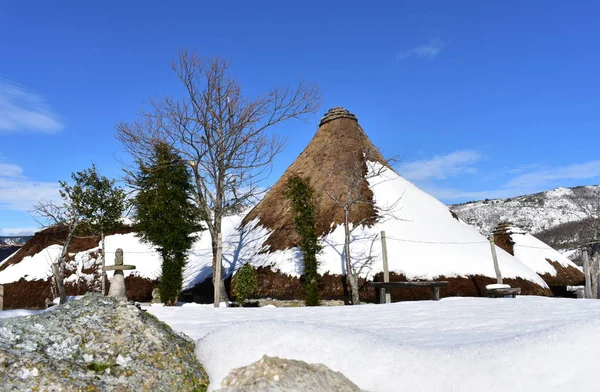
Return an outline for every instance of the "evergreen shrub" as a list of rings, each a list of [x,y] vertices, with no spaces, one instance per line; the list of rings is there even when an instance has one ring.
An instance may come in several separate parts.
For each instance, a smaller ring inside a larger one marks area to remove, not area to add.
[[[242,307],[247,299],[254,295],[258,287],[258,279],[256,270],[249,264],[246,264],[240,268],[232,278],[232,291],[236,299],[236,302]]]

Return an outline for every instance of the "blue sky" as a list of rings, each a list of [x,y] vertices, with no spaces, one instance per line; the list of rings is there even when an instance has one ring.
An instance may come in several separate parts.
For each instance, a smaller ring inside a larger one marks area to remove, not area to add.
[[[126,156],[114,136],[114,123],[134,119],[143,101],[149,97],[182,92],[168,65],[181,47],[209,56],[218,55],[232,60],[232,72],[250,96],[276,85],[294,84],[301,78],[318,83],[324,94],[320,111],[306,121],[289,122],[276,130],[290,139],[286,151],[277,157],[272,182],[296,158],[312,137],[322,114],[331,106],[343,106],[357,115],[361,125],[386,157],[399,156],[398,172],[445,202],[511,196],[558,187],[600,183],[600,145],[594,137],[600,129],[600,53],[598,49],[600,3],[593,1],[396,1],[371,3],[360,1],[306,1],[287,6],[275,1],[59,1],[0,0],[0,236],[34,229],[38,224],[27,214],[38,199],[54,197],[58,181],[95,163],[103,174],[119,179]]]

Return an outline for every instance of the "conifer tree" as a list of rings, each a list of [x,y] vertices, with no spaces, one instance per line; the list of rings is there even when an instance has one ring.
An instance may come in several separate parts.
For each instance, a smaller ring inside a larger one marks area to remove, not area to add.
[[[60,186],[59,193],[62,201],[56,203],[42,199],[32,212],[43,219],[44,226],[54,226],[57,230],[65,232],[65,237],[62,242],[63,247],[59,256],[52,262],[53,284],[53,290],[60,298],[60,303],[66,303],[66,293],[64,285],[64,272],[69,246],[72,240],[82,234],[97,233],[101,234],[103,253],[104,256],[104,233],[118,226],[124,210],[125,192],[120,188],[115,186],[115,181],[98,174],[96,167],[93,166],[80,172],[71,173],[71,177],[74,182],[70,184],[65,181],[59,181]],[[102,278],[102,288],[104,291],[104,272]]]
[[[121,225],[121,218],[125,209],[125,193],[123,189],[115,186],[115,180],[110,180],[105,176],[99,174],[95,165],[90,168],[71,174],[74,184],[69,186],[66,182],[60,182],[62,189],[61,196],[64,192],[63,199],[66,195],[70,199],[73,207],[83,221],[82,228],[86,228],[93,233],[101,235],[102,259],[102,279],[101,288],[102,294],[105,294],[105,275],[104,268],[106,263],[105,252],[105,232],[116,229]]]
[[[169,145],[160,142],[155,144],[154,153],[148,162],[139,162],[139,170],[135,177],[135,184],[139,190],[133,201],[135,209],[134,218],[136,223],[137,235],[144,241],[155,245],[162,258],[162,275],[159,287],[161,301],[167,305],[175,305],[182,287],[184,269],[188,251],[196,238],[193,233],[202,229],[197,223],[199,219],[198,209],[191,201],[192,184],[190,174],[187,170],[185,164]]]

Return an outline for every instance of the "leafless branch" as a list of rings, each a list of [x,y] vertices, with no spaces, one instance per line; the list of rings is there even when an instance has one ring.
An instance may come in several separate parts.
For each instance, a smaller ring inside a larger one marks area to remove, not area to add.
[[[362,205],[370,205],[376,214],[379,221],[390,219],[400,219],[398,215],[401,196],[390,205],[382,206],[375,206],[375,201],[365,190],[370,185],[368,180],[381,179],[378,184],[388,180],[383,175],[390,167],[388,163],[381,165],[374,165],[370,159],[372,152],[367,149],[359,152],[363,156],[358,159],[354,160],[352,164],[341,167],[334,172],[330,173],[323,191],[343,212],[344,219],[343,223],[345,235],[344,244],[344,260],[347,280],[350,284],[353,305],[360,303],[358,282],[361,274],[365,268],[370,268],[373,260],[372,253],[374,238],[371,243],[371,250],[367,257],[358,257],[351,254],[352,233],[356,229],[373,220],[371,216],[364,216],[357,219],[352,216],[355,209]],[[334,177],[339,181],[333,181]]]
[[[196,203],[203,212],[213,245],[213,273],[216,266],[217,239],[221,231],[221,223],[224,216],[236,213],[248,206],[262,190],[256,185],[268,175],[275,156],[284,148],[285,139],[269,132],[274,126],[293,118],[301,119],[318,109],[320,98],[319,89],[301,80],[296,87],[273,88],[264,94],[253,97],[245,95],[240,85],[229,74],[230,62],[219,58],[205,58],[183,49],[170,66],[185,90],[185,95],[181,98],[168,97],[151,99],[147,108],[141,112],[140,118],[130,123],[120,123],[116,125],[116,134],[127,152],[138,161],[145,161],[151,156],[154,144],[160,141],[169,144],[188,165],[194,179]]]
[[[81,223],[82,218],[74,207],[66,201],[62,204],[56,204],[47,200],[41,200],[34,208],[31,214],[42,226],[47,227],[65,228],[67,233],[66,237],[63,242],[61,253],[56,259],[52,261],[52,290],[53,294],[58,294],[61,304],[66,302],[66,293],[64,284],[66,257],[68,253],[68,248],[70,243],[73,238],[78,227]]]

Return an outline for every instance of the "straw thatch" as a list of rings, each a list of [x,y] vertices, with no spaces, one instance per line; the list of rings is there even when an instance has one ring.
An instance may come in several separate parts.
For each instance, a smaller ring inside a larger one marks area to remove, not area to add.
[[[296,300],[304,297],[304,292],[299,277],[288,275],[270,267],[257,267],[258,289],[253,293],[253,298],[269,298],[281,300]],[[496,283],[496,278],[479,275],[473,275],[466,277],[441,275],[436,279],[450,282],[448,286],[440,289],[440,298],[463,296],[479,297],[487,295],[486,285]],[[345,281],[341,275],[325,273],[321,278],[320,286],[322,300],[342,300],[347,301],[349,287],[345,286]],[[187,292],[183,295],[183,300],[212,303],[214,288],[210,278]],[[508,278],[503,281],[511,286],[521,288],[522,295],[529,295],[552,296],[552,292],[527,279],[517,278]],[[393,302],[401,301],[430,300],[432,294],[430,288],[412,288],[408,290],[391,290],[391,297]],[[359,295],[362,302],[379,302],[379,292],[367,284],[366,279],[360,278],[359,283]],[[408,281],[405,275],[390,272],[390,281]],[[383,273],[379,272],[373,277],[373,281],[383,281]],[[231,278],[227,278],[225,282],[228,289]]]
[[[252,209],[242,222],[243,226],[257,218],[260,225],[273,231],[265,243],[271,251],[281,250],[297,246],[300,238],[293,228],[293,222],[290,204],[284,196],[285,185],[289,178],[295,175],[309,178],[317,196],[317,229],[320,236],[327,234],[336,226],[343,223],[343,209],[333,201],[332,197],[341,199],[350,186],[357,182],[362,201],[353,206],[350,216],[351,222],[355,225],[361,224],[372,225],[378,217],[373,201],[373,195],[365,178],[367,171],[366,159],[390,167],[377,148],[373,145],[353,114],[343,108],[332,108],[323,118],[315,135],[310,143],[259,203]]]
[[[581,285],[584,281],[584,274],[572,263],[566,264],[558,261],[559,258],[564,261],[565,257],[538,239],[539,245],[530,248],[530,252],[539,253],[539,261],[545,261],[556,271],[556,275],[545,272],[536,271],[551,288],[559,286]],[[510,222],[501,222],[493,231],[495,244],[509,253],[514,256],[519,257],[515,252],[515,245],[519,246],[520,236],[531,236],[527,232]],[[531,268],[536,269],[532,266],[528,266]]]

